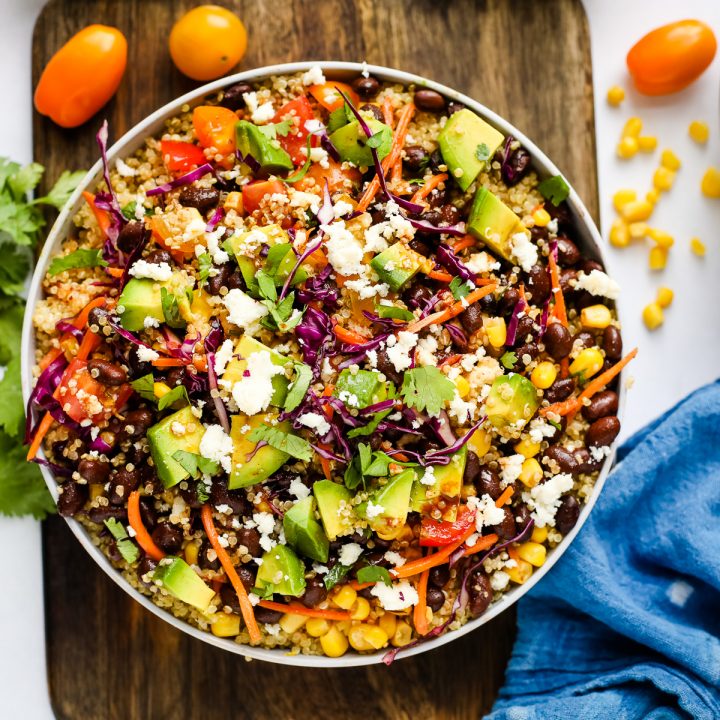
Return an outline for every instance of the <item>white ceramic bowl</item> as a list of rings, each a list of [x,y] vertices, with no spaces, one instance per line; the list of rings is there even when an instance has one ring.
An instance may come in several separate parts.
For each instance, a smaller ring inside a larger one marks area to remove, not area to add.
[[[126,157],[136,151],[148,137],[160,132],[166,119],[178,113],[184,104],[196,105],[207,95],[239,81],[257,82],[274,75],[291,74],[319,65],[328,79],[353,79],[366,67],[373,76],[385,81],[426,86],[464,104],[506,135],[513,134],[531,153],[534,168],[541,177],[559,174],[559,170],[534,143],[512,125],[478,102],[450,88],[412,74],[378,66],[368,66],[347,62],[302,62],[265,67],[236,74],[205,85],[169,103],[146,118],[116,142],[108,151],[109,162]],[[257,659],[289,665],[320,667],[346,667],[380,663],[385,651],[363,655],[351,653],[335,660],[324,656],[290,655],[281,649],[272,650],[242,645],[197,629],[158,607],[124,580],[100,549],[93,544],[82,525],[73,519],[67,519],[68,525],[79,541],[99,566],[126,592],[145,608],[180,630],[202,641],[232,652]],[[99,159],[82,181],[53,225],[38,261],[30,287],[22,336],[22,388],[26,404],[33,385],[32,369],[35,359],[35,343],[31,312],[41,295],[41,283],[50,262],[72,227],[72,219],[82,203],[81,191],[92,188],[101,178],[102,169]],[[528,583],[514,587],[480,617],[469,622],[456,631],[450,632],[398,654],[399,659],[422,653],[450,642],[488,622],[513,604],[533,587],[554,565],[579,531],[596,501],[614,459],[614,452],[606,460],[591,496],[583,507],[577,524],[557,548],[551,551],[543,567],[535,571]],[[577,239],[584,254],[604,261],[601,237],[592,219],[575,191],[571,188],[568,203],[577,225]],[[41,467],[47,485],[54,499],[58,497],[57,486],[51,470]],[[620,381],[620,415],[624,405],[624,388]]]

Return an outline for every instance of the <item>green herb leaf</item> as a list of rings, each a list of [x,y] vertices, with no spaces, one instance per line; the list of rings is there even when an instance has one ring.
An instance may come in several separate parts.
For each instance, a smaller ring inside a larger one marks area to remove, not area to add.
[[[178,403],[182,402],[187,405],[191,405],[187,391],[184,385],[177,385],[159,399],[158,404],[158,410],[161,411]]]
[[[82,268],[105,267],[109,264],[102,258],[102,250],[98,249],[92,249],[80,248],[64,256],[54,258],[49,267],[48,274],[53,276],[68,270]]]
[[[0,256],[2,260],[0,267],[0,293],[7,296],[11,296],[23,292],[27,276],[31,266],[32,258],[32,252],[26,247],[17,246],[11,242],[0,242]],[[0,233],[0,238],[8,238],[8,234]]]
[[[130,382],[131,387],[144,399],[148,400],[156,404],[157,400],[154,391],[154,377],[152,373],[148,374]]]
[[[256,275],[260,294],[262,298],[269,301],[274,304],[277,299],[277,292],[275,283],[273,277],[263,270],[259,270]]]
[[[285,432],[276,427],[263,424],[255,428],[247,438],[251,441],[257,443],[261,441],[265,441],[271,446],[295,458],[308,463],[312,457],[312,449],[309,442],[303,438],[293,434]]]
[[[507,351],[502,355],[500,359],[500,363],[508,370],[512,370],[516,364],[518,360],[516,353],[511,351]]]
[[[178,302],[177,298],[174,294],[169,292],[165,287],[161,287],[161,305],[165,321],[171,328],[180,328],[185,327],[185,322],[180,314]]]
[[[402,387],[400,391],[407,405],[421,411],[425,411],[432,416],[437,416],[445,403],[453,399],[455,392],[455,386],[438,368],[429,366],[405,370]]]
[[[331,589],[344,579],[351,568],[351,566],[346,566],[339,562],[337,562],[324,576],[324,583],[327,590]]]
[[[312,381],[313,371],[309,366],[303,363],[296,363],[294,367],[296,375],[295,378],[289,386],[284,405],[284,409],[289,412],[297,408],[305,397],[308,389]]]
[[[269,249],[267,257],[264,264],[263,271],[270,277],[277,280],[276,276],[280,265],[285,258],[292,249],[292,245],[289,243],[281,243],[273,246]]]
[[[177,461],[190,475],[193,479],[197,480],[201,474],[211,476],[217,474],[220,469],[219,464],[198,454],[182,450],[177,450],[172,455],[173,459]]]
[[[31,163],[18,169],[14,174],[8,177],[8,186],[17,202],[25,200],[27,196],[37,185],[44,174],[44,167],[38,163]]]
[[[376,149],[381,146],[384,140],[383,133],[382,131],[374,134],[367,138],[366,143],[368,147]]]
[[[129,221],[135,219],[135,215],[137,208],[137,204],[135,200],[131,201],[121,208],[121,213],[125,219]]]
[[[472,289],[467,281],[459,277],[454,277],[449,284],[449,288],[455,300],[459,300],[469,294]]]
[[[376,312],[379,317],[385,319],[397,319],[405,321],[411,321],[415,319],[413,313],[406,309],[397,306],[387,305],[376,305]]]
[[[199,287],[202,287],[208,280],[213,264],[212,258],[209,253],[206,252],[198,257],[198,279]]]
[[[210,486],[200,480],[196,484],[196,495],[199,502],[204,504],[209,500],[210,496]]]
[[[388,586],[392,586],[392,580],[389,572],[385,567],[373,565],[368,565],[357,571],[357,579],[359,583],[375,583],[382,582]]]
[[[359,458],[355,457],[347,466],[344,475],[343,481],[345,486],[350,490],[354,490],[365,482],[360,468]]]
[[[113,517],[103,522],[116,541],[116,546],[121,555],[127,563],[132,564],[139,558],[139,549],[128,537],[125,527]]]
[[[36,199],[35,203],[49,204],[59,210],[61,210],[67,202],[79,183],[85,175],[85,171],[78,171],[72,172],[64,170],[47,196]]]
[[[276,139],[278,135],[285,137],[290,131],[293,125],[291,120],[289,118],[279,123],[272,123],[261,126],[258,126],[258,130],[269,139],[272,140]]]
[[[37,519],[41,519],[55,512],[55,504],[46,486],[38,466],[26,461],[26,449],[22,447],[20,439],[0,432],[0,513],[13,516],[31,515]]]
[[[551,201],[554,206],[557,206],[561,203],[566,200],[569,195],[570,188],[564,178],[560,174],[546,179],[539,183],[538,190],[546,199]]]
[[[477,145],[475,152],[475,156],[479,162],[486,162],[490,157],[490,149],[486,143],[481,143]]]

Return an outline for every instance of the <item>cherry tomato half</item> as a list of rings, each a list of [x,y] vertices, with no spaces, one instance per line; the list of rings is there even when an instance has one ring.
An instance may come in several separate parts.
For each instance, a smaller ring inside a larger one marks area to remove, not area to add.
[[[161,140],[161,151],[164,163],[167,168],[170,172],[176,172],[187,171],[202,164],[206,161],[205,155],[200,147],[192,143],[181,141]]]
[[[280,180],[268,180],[266,181],[253,182],[243,186],[242,193],[243,207],[245,212],[249,214],[258,209],[263,198],[268,195],[279,194],[286,194],[286,187]]]
[[[350,85],[337,81],[329,81],[320,85],[310,86],[309,91],[318,102],[326,109],[331,112],[342,106],[344,101],[338,90],[342,91],[351,101],[356,107],[359,102],[359,98]]]
[[[283,105],[273,119],[273,123],[279,123],[287,119],[291,120],[293,126],[288,134],[284,136],[278,136],[278,140],[281,146],[291,157],[295,165],[302,165],[306,160],[306,143],[308,132],[304,124],[313,118],[312,108],[306,96],[302,96]]]
[[[655,29],[639,40],[630,50],[627,56],[627,66],[638,91],[647,95],[664,95],[682,90],[698,78],[712,62],[717,48],[716,38],[710,27],[698,20],[682,20]]]
[[[215,147],[223,156],[234,152],[236,147],[235,130],[238,120],[237,115],[230,109],[219,106],[197,106],[193,112],[193,126],[200,145],[204,147]]]
[[[422,519],[419,544],[422,546],[428,546],[437,547],[447,545],[458,540],[474,521],[474,514],[470,511],[465,510],[454,522],[444,521],[438,521],[428,517]]]
[[[34,103],[38,112],[49,117],[61,127],[75,127],[87,121],[111,99],[121,82],[127,63],[127,43],[123,34],[115,28],[102,25],[90,25],[73,36],[58,50],[45,67],[34,94]]]

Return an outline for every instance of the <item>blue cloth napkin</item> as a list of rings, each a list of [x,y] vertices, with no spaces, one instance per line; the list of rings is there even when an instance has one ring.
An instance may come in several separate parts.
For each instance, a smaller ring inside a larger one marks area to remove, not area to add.
[[[518,634],[502,690],[488,720],[621,720],[679,718],[720,719],[720,380],[697,391],[631,438],[618,452],[619,463],[609,477],[593,512],[569,549],[537,587],[518,603]]]

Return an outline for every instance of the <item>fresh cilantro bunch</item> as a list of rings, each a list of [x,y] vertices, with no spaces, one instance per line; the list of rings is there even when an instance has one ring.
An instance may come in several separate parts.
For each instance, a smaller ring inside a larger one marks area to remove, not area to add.
[[[23,167],[7,158],[0,157],[0,251],[3,261],[0,265],[0,363],[4,368],[0,388],[0,513],[8,515],[31,515],[39,519],[54,511],[54,505],[37,466],[25,461],[25,451],[22,447],[25,412],[21,391],[20,370],[20,340],[25,301],[21,294],[33,262],[33,254],[46,223],[42,208],[47,205],[61,210],[85,172],[64,171],[48,195],[32,200],[29,196],[39,183],[45,168],[33,162]]]

